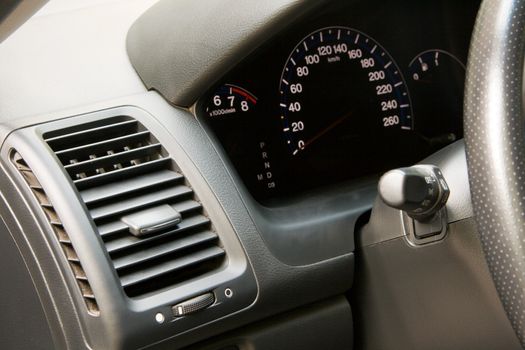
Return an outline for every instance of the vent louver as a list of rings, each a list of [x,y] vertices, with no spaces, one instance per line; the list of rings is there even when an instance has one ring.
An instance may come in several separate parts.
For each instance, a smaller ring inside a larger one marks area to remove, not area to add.
[[[47,195],[43,188],[31,169],[19,153],[13,150],[11,156],[11,160],[31,190],[37,200],[53,230],[58,240],[80,289],[82,295],[86,304],[89,313],[95,316],[99,316],[99,310],[98,305],[88,280],[68,235],[61,221]]]
[[[175,169],[176,165],[153,135],[134,119],[125,116],[106,119],[45,134],[44,139],[55,153],[76,186],[99,232],[126,294],[131,297],[142,296],[211,272],[223,264],[226,257],[211,223],[198,199],[183,175]],[[121,217],[166,204],[181,214],[182,220],[178,224],[146,236],[134,236]]]

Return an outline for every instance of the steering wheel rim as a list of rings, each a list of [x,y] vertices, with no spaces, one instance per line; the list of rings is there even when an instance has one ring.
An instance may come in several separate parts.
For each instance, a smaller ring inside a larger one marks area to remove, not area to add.
[[[521,344],[525,348],[525,122],[523,110],[523,79],[525,44],[525,0],[484,0],[479,11],[470,47],[465,89],[464,120],[468,170],[475,217],[487,263],[501,301]]]

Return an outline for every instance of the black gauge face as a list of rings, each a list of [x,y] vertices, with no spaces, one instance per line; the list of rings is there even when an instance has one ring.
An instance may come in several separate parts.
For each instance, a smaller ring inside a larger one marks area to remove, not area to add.
[[[328,27],[314,32],[305,37],[293,50],[284,67],[279,89],[281,117],[285,142],[291,155],[300,157],[311,149],[330,146],[335,148],[356,147],[366,147],[382,136],[411,131],[413,126],[410,98],[402,73],[390,55],[375,41],[363,33],[346,27]]]
[[[418,119],[417,132],[431,145],[433,151],[463,136],[462,124],[463,106],[463,90],[465,75],[465,65],[454,55],[446,51],[438,49],[430,49],[422,52],[415,56],[409,64],[410,79],[412,83],[411,90],[414,101],[414,112],[423,117]]]

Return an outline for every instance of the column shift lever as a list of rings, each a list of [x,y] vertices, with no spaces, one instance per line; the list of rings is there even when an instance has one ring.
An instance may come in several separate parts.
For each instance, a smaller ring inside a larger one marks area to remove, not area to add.
[[[411,167],[395,169],[387,172],[380,179],[378,188],[380,197],[388,205],[394,208],[404,211],[409,216],[415,220],[422,222],[431,220],[438,211],[446,204],[450,191],[440,169],[432,165],[416,165]]]

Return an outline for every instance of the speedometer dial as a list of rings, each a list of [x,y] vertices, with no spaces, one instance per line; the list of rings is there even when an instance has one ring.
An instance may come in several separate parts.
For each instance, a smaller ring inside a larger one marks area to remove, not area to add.
[[[336,147],[345,147],[350,144],[363,146],[383,135],[404,132],[413,128],[410,98],[404,79],[397,65],[389,54],[376,42],[364,33],[345,27],[330,27],[315,31],[303,39],[294,49],[290,55],[283,70],[280,85],[280,108],[284,137],[291,155],[296,156],[323,143],[337,143]]]

